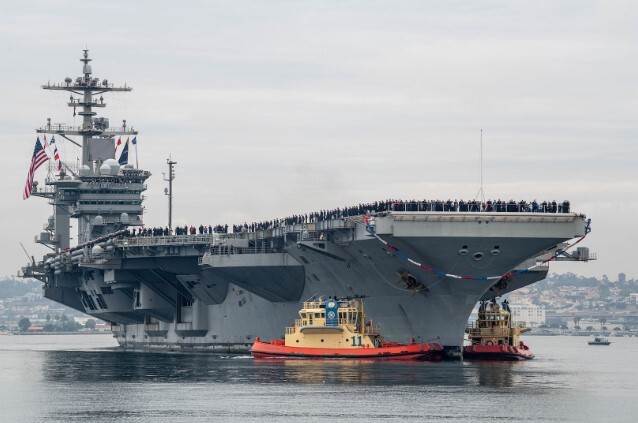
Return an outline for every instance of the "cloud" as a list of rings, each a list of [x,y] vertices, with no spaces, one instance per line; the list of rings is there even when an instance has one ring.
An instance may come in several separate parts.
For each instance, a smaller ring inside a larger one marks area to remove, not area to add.
[[[3,188],[7,194],[5,227],[7,259],[0,272],[10,273],[22,258],[19,241],[35,250],[31,242],[51,208],[37,199],[19,200],[35,136],[32,129],[51,121],[74,123],[65,93],[42,92],[39,84],[79,74],[81,49],[90,46],[95,76],[135,87],[131,94],[107,96],[107,114],[115,125],[124,118],[139,131],[140,164],[151,171],[145,220],[151,225],[166,224],[166,204],[161,177],[169,153],[177,160],[175,214],[182,222],[216,224],[260,220],[386,198],[474,198],[479,186],[479,129],[484,129],[484,177],[486,194],[492,198],[538,199],[570,199],[576,208],[594,218],[595,231],[587,242],[602,257],[598,262],[572,268],[585,274],[624,273],[638,278],[630,246],[623,243],[636,211],[632,198],[638,190],[635,110],[638,102],[634,71],[638,67],[634,3],[560,2],[460,2],[452,4],[415,1],[234,2],[229,1],[144,4],[115,1],[79,9],[72,1],[41,1],[34,4],[8,3],[0,17],[0,46],[3,52],[2,104],[0,141],[6,146]],[[78,152],[68,144],[61,153],[73,163]]]

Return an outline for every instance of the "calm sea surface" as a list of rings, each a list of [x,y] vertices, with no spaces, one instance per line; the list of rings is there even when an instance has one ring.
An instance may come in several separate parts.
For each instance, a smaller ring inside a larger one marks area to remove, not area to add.
[[[635,421],[638,417],[638,338],[613,338],[610,347],[587,346],[587,337],[528,337],[526,341],[537,354],[536,359],[524,362],[444,362],[434,363],[295,360],[255,360],[248,356],[219,356],[195,354],[122,353],[109,335],[0,336],[0,422],[163,422],[186,421],[276,422],[283,421],[323,422],[328,421],[449,421],[453,422],[502,421],[579,421],[596,422]]]

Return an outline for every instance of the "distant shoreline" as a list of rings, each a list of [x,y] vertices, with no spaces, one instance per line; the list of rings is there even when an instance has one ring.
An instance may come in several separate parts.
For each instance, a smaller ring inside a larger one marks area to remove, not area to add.
[[[569,333],[560,333],[546,332],[542,333],[536,332],[529,332],[522,335],[525,336],[581,336],[579,337],[596,336],[621,337],[638,337],[638,333],[632,332],[611,333],[607,332],[591,332]]]

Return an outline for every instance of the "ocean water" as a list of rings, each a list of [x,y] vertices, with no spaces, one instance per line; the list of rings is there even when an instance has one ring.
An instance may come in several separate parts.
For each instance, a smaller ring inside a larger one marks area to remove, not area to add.
[[[108,335],[40,335],[36,336],[0,336],[0,422],[247,422],[406,421],[491,422],[497,421],[542,422],[634,422],[638,415],[638,338],[612,338],[612,346],[588,346],[586,337],[528,337],[526,341],[536,353],[536,359],[523,362],[400,362],[280,359],[256,360],[248,356],[124,352],[117,349],[115,341]]]

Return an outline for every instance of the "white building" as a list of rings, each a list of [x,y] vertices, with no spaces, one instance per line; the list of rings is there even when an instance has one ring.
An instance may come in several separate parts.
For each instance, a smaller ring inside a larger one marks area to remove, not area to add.
[[[546,319],[544,306],[540,306],[529,303],[519,303],[515,304],[509,304],[512,312],[512,320],[515,322],[525,322],[528,327],[536,327],[545,324]]]

